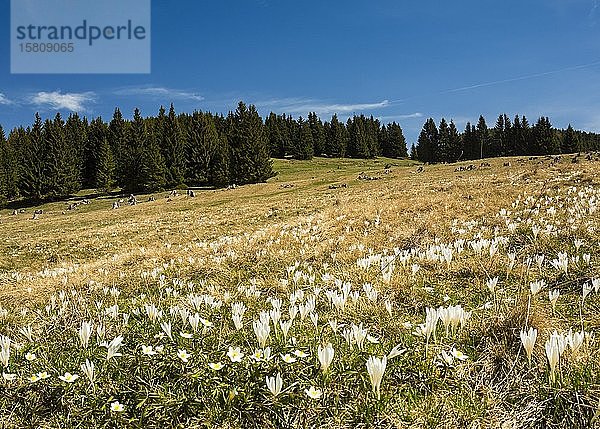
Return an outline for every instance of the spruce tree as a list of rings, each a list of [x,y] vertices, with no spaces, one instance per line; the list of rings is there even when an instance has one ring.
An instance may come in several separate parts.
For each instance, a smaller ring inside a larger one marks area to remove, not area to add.
[[[314,156],[322,156],[325,150],[326,140],[325,131],[324,126],[321,120],[316,114],[317,113],[313,112],[308,115],[308,121],[312,135],[314,154]]]
[[[381,125],[380,122],[371,115],[369,118],[362,117],[365,125],[365,130],[367,145],[367,157],[372,158],[377,156],[381,154],[381,148],[379,145],[379,133]]]
[[[348,147],[346,155],[352,158],[368,158],[371,156],[368,132],[367,126],[365,118],[362,116],[355,116],[347,120],[347,128],[349,136]]]
[[[326,137],[325,152],[329,157],[342,157],[346,156],[348,143],[348,132],[343,123],[339,121],[337,115],[334,114],[329,125],[329,129]]]
[[[511,155],[523,155],[523,130],[520,119],[519,115],[515,115],[512,126],[512,130],[510,142],[510,151]]]
[[[388,156],[391,152],[391,148],[389,145],[388,128],[385,124],[380,127],[378,135],[378,144],[380,151],[381,155],[385,157],[390,157]]]
[[[502,156],[505,143],[505,115],[501,113],[498,117],[495,125],[491,133],[492,137],[488,156],[493,157]]]
[[[578,152],[582,149],[581,148],[580,141],[578,136],[575,132],[570,123],[563,135],[561,149],[562,153],[569,153],[567,154]]]
[[[65,139],[68,150],[76,157],[76,167],[78,187],[86,188],[91,186],[91,170],[89,170],[89,157],[92,155],[86,146],[87,142],[87,137],[88,125],[86,119],[81,119],[77,113],[71,113],[65,123],[64,130]]]
[[[528,155],[533,153],[531,148],[533,144],[532,141],[532,131],[529,122],[523,114],[520,121],[520,137],[516,143],[517,151],[517,155]]]
[[[102,192],[107,192],[114,188],[115,184],[115,162],[109,142],[109,137],[110,133],[108,127],[103,121],[100,116],[90,122],[88,134],[87,146],[92,154],[90,164],[91,172],[90,174],[92,187]]]
[[[137,107],[134,112],[134,119],[124,127],[125,137],[122,145],[118,146],[119,159],[117,163],[119,167],[119,184],[125,191],[133,193],[143,190],[144,186],[142,174],[142,161],[144,154],[144,147],[148,138],[144,122]],[[118,124],[118,119],[113,118],[113,122]]]
[[[142,126],[144,128],[145,139],[142,140],[143,143],[140,174],[141,178],[142,190],[146,192],[151,192],[160,191],[164,189],[166,183],[165,176],[165,165],[160,146],[160,134],[155,127],[149,125],[149,120],[142,120]],[[133,129],[139,127],[136,123],[138,120],[134,113],[134,120],[132,125]],[[141,118],[138,111],[138,116]]]
[[[131,172],[127,170],[132,164],[128,161],[129,151],[127,147],[127,130],[128,126],[119,109],[116,108],[109,126],[109,142],[115,165],[115,177],[119,186],[123,188],[127,188],[126,183],[131,177]]]
[[[276,158],[284,158],[285,154],[285,147],[286,145],[283,136],[282,127],[286,127],[285,123],[281,124],[282,120],[279,116],[272,112],[271,112],[265,122],[265,126],[268,140],[269,150],[270,156]]]
[[[230,160],[231,182],[238,184],[242,184],[262,182],[273,176],[272,163],[270,158],[262,119],[252,104],[248,107],[241,101],[236,111],[228,115],[228,138],[230,149]]]
[[[391,158],[402,158],[408,156],[406,142],[402,129],[395,121],[388,125],[385,134],[385,147],[382,147],[382,152],[383,156]],[[382,127],[383,130],[386,127]]]
[[[472,126],[470,122],[467,122],[462,138],[463,142],[463,147],[464,153],[463,158],[469,160],[473,160],[479,158],[479,153],[480,145],[477,137],[476,128]]]
[[[422,162],[429,163],[437,162],[437,155],[439,143],[439,135],[437,127],[433,118],[429,118],[424,125],[419,135],[416,150],[418,160]]]
[[[108,142],[108,138],[106,136],[100,141],[100,145],[98,149],[98,158],[96,166],[95,181],[95,188],[100,191],[105,192],[111,191],[115,186],[115,181],[114,177],[115,165],[112,153],[112,151]]]
[[[552,129],[550,121],[547,117],[540,117],[533,128],[532,133],[534,155],[540,155],[555,154],[559,153],[560,145]]]
[[[448,145],[447,150],[448,158],[448,162],[455,162],[461,159],[463,155],[463,149],[461,137],[452,119],[448,128]]]
[[[43,124],[40,116],[37,112],[35,115],[35,122],[29,131],[22,147],[21,166],[19,176],[19,188],[23,196],[35,200],[42,200],[45,195],[46,180],[45,169],[47,149],[43,135]]]
[[[178,119],[175,112],[173,104],[171,104],[168,115],[163,123],[159,121],[161,139],[160,144],[165,166],[165,179],[167,187],[175,187],[182,186],[185,181],[185,136],[180,127]]]
[[[229,177],[230,172],[229,161],[229,144],[225,133],[219,133],[219,143],[215,148],[211,162],[209,166],[209,183],[218,188],[227,186],[230,182]]]
[[[311,160],[314,152],[314,147],[313,136],[308,122],[304,121],[301,116],[298,121],[296,133],[296,142],[293,157],[299,160]]]
[[[516,147],[514,137],[515,130],[514,132],[513,126],[509,117],[504,113],[504,129],[503,146],[501,151],[500,156],[513,156],[516,151]]]
[[[20,184],[20,174],[21,174],[24,162],[24,156],[29,145],[29,140],[27,131],[23,127],[19,127],[12,130],[9,135],[7,141],[7,162],[8,168],[4,171],[7,178],[8,192],[9,199],[14,199],[22,195],[19,188]]]
[[[415,144],[411,144],[410,155],[410,159],[413,160],[418,160],[419,158]]]
[[[43,136],[47,146],[45,169],[46,182],[44,187],[46,195],[51,198],[60,198],[71,194],[79,190],[78,173],[78,161],[73,152],[71,146],[67,143],[65,135],[64,124],[60,113],[57,113],[53,121],[48,120],[45,122]]]
[[[451,154],[450,153],[450,146],[451,142],[450,131],[447,121],[442,117],[438,130],[439,130],[439,138],[438,149],[434,159],[438,162],[449,162]]]
[[[477,158],[481,159],[485,157],[490,157],[489,150],[489,130],[484,117],[480,115],[477,125],[476,130],[477,139],[479,143],[479,150]]]
[[[190,183],[196,185],[205,185],[210,184],[211,166],[213,163],[213,158],[217,152],[217,148],[223,143],[217,131],[213,117],[211,115],[196,111],[192,116],[190,127],[188,131],[186,152],[187,166],[187,175],[186,180]]]
[[[298,142],[298,123],[290,114],[286,117],[284,116],[285,121],[281,123],[281,131],[283,139],[283,151],[284,157],[293,157],[297,150]]]

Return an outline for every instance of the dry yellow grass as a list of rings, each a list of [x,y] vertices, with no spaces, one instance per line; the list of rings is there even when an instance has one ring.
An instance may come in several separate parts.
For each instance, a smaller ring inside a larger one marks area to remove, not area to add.
[[[9,210],[0,211],[0,273],[6,272],[0,279],[0,300],[38,301],[63,286],[55,279],[44,280],[36,276],[30,281],[8,282],[9,273],[34,274],[44,270],[79,264],[79,273],[89,273],[106,266],[116,269],[134,265],[138,269],[155,266],[156,261],[183,256],[176,251],[197,241],[208,242],[224,235],[233,236],[284,224],[296,224],[312,215],[336,225],[332,220],[340,216],[355,220],[372,220],[379,214],[384,220],[383,227],[366,240],[378,248],[385,242],[397,245],[406,240],[414,242],[427,238],[447,236],[452,220],[478,219],[495,214],[502,207],[506,207],[522,192],[536,193],[543,186],[552,187],[556,178],[571,174],[573,183],[598,183],[597,162],[591,161],[576,165],[567,161],[551,166],[548,159],[540,158],[520,163],[513,159],[510,167],[504,166],[506,159],[490,159],[491,168],[483,168],[473,171],[455,172],[456,166],[471,163],[429,166],[421,173],[410,163],[391,160],[355,160],[275,161],[275,169],[281,173],[265,184],[249,185],[230,190],[207,190],[197,192],[195,199],[182,195],[167,201],[167,192],[156,196],[156,201],[111,210],[111,202],[117,198],[99,198],[75,211],[65,212],[64,202],[49,203],[41,207],[45,213],[37,220],[31,220],[33,208],[26,209],[26,213],[11,217]],[[76,274],[68,276],[71,284],[83,283],[86,274]],[[358,173],[382,178],[374,181],[357,180]],[[386,163],[396,164],[387,175],[383,170]],[[329,189],[330,184],[346,184],[347,188]],[[140,256],[139,248],[145,248],[144,256]],[[147,196],[140,196],[139,201],[145,201]]]

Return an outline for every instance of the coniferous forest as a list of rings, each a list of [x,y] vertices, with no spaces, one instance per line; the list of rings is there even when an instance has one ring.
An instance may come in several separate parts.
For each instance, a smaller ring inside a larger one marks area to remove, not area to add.
[[[498,118],[494,126],[489,128],[484,117],[480,116],[476,126],[468,122],[463,132],[459,133],[453,121],[448,122],[442,117],[438,127],[432,118],[428,119],[421,130],[417,143],[411,147],[411,158],[428,163],[452,162],[485,158],[509,156],[528,156],[553,155],[593,150],[600,150],[600,134],[574,130],[570,124],[565,130],[553,128],[548,117],[540,117],[535,124],[531,125],[525,116],[516,115],[512,121],[506,114],[502,114]]]
[[[74,112],[65,120],[59,113],[52,119],[43,119],[37,113],[32,126],[15,128],[7,135],[0,126],[0,203],[19,198],[36,201],[62,198],[84,189],[96,189],[103,193],[117,188],[127,193],[148,192],[191,186],[208,186],[221,187],[261,182],[275,175],[270,158],[286,158],[308,160],[315,156],[361,158],[377,157],[404,158],[409,156],[402,128],[395,122],[384,125],[372,116],[356,115],[343,122],[335,115],[325,123],[313,112],[307,118],[271,113],[264,122],[254,106],[240,102],[236,110],[226,116],[199,111],[177,114],[172,104],[167,112],[162,106],[156,116],[143,117],[137,108],[131,120],[126,120],[118,108],[108,123],[99,117],[90,121]],[[442,119],[438,126],[431,118],[426,121],[416,144],[411,147],[411,158],[427,163],[450,162],[500,156],[545,155],[600,149],[600,135],[574,130],[570,125],[566,130],[554,129],[547,117],[542,117],[532,126],[525,117],[518,115],[512,120],[504,114],[499,116],[494,126],[490,129],[482,115],[476,125],[468,123],[463,133],[459,132],[453,121]]]

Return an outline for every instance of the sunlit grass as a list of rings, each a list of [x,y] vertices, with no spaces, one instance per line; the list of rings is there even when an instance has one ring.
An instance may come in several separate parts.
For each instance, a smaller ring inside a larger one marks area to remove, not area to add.
[[[490,170],[455,174],[453,166],[426,167],[422,174],[409,166],[394,166],[385,174],[384,161],[317,160],[312,163],[278,161],[275,166],[282,173],[268,183],[229,190],[199,192],[196,198],[179,197],[110,210],[111,200],[95,200],[81,212],[62,214],[62,203],[49,203],[39,221],[2,212],[2,254],[0,302],[0,423],[11,427],[591,427],[598,407],[600,361],[597,340],[600,285],[598,239],[600,185],[592,164],[540,168],[535,162],[506,169],[498,159]],[[360,172],[382,178],[371,182],[356,179]],[[347,183],[347,188],[329,189],[329,183]]]

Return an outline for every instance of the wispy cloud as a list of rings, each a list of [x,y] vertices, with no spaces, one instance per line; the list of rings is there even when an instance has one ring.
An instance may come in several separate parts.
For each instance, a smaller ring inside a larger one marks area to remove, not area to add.
[[[8,105],[13,104],[13,101],[9,99],[2,93],[0,93],[0,105]]]
[[[96,98],[96,94],[92,92],[76,93],[62,93],[58,90],[53,92],[39,92],[33,95],[30,100],[31,103],[37,106],[49,107],[58,110],[67,110],[75,112],[83,112],[88,110],[87,104],[94,102]]]
[[[591,62],[549,71],[525,75],[504,79],[486,82],[450,89],[441,92],[444,93],[451,93],[465,91],[478,88],[492,86],[524,80],[528,80],[532,79],[561,73],[565,72],[578,70],[600,65],[600,59],[595,61]]]
[[[177,100],[192,101],[200,101],[204,100],[204,97],[192,91],[154,86],[147,86],[145,87],[135,87],[121,88],[114,91],[114,94],[122,96],[130,96],[147,97],[153,99],[171,101]]]
[[[275,99],[263,101],[259,101],[254,103],[258,108],[273,109],[281,113],[298,114],[307,114],[310,112],[314,112],[320,115],[338,113],[342,114],[347,113],[381,109],[391,105],[387,99],[379,102],[349,104],[328,103],[321,100],[301,98],[286,98],[284,99]]]
[[[424,116],[423,113],[419,112],[414,112],[416,113],[391,115],[379,116],[377,117],[382,121],[393,121],[397,120],[414,119],[421,118]]]

